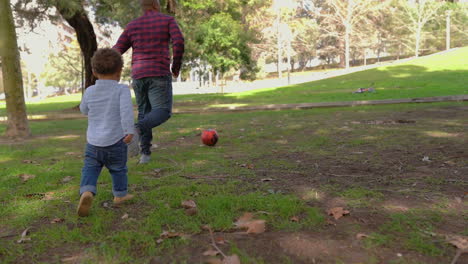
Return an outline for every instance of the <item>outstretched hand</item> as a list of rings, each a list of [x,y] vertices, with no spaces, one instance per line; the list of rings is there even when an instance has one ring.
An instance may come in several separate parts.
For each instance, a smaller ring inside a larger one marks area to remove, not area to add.
[[[124,143],[128,144],[132,141],[133,137],[133,134],[128,134],[128,136],[127,134],[123,140]]]

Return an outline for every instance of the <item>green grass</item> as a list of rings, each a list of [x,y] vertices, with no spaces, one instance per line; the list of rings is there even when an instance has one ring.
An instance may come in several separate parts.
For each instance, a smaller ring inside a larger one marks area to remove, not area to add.
[[[111,210],[100,205],[112,200],[110,175],[104,171],[98,182],[98,191],[91,216],[83,219],[77,218],[75,213],[86,127],[86,120],[74,120],[30,122],[33,135],[50,137],[38,137],[27,142],[0,146],[0,163],[2,170],[0,181],[0,214],[2,230],[10,230],[18,234],[27,227],[31,227],[31,242],[19,245],[13,240],[3,240],[0,255],[1,262],[59,262],[64,256],[82,253],[83,262],[124,263],[145,263],[154,255],[169,257],[180,248],[193,246],[192,238],[203,232],[200,226],[208,224],[218,231],[232,232],[234,221],[245,212],[257,212],[256,218],[266,220],[268,232],[316,231],[323,229],[325,220],[324,211],[300,199],[294,192],[281,190],[294,178],[284,178],[291,170],[314,175],[312,163],[354,163],[358,161],[350,152],[373,146],[377,149],[393,149],[396,142],[413,150],[415,140],[424,147],[459,143],[460,138],[435,138],[426,133],[438,127],[437,120],[429,119],[400,129],[400,133],[388,133],[394,130],[392,126],[348,125],[352,131],[345,134],[339,128],[351,120],[376,120],[382,115],[466,105],[466,103],[440,103],[434,104],[372,106],[291,111],[237,113],[209,115],[177,115],[157,130],[155,141],[160,145],[154,155],[155,162],[138,167],[133,159],[129,164],[130,190],[139,197],[127,207]],[[425,211],[405,214],[394,214],[371,237],[368,248],[383,247],[398,247],[397,240],[407,250],[431,256],[440,256],[448,252],[441,245],[430,241],[421,230],[432,232],[443,216]],[[380,191],[372,190],[355,183],[351,186],[330,182],[330,188],[323,182],[316,188],[349,200],[352,207],[369,207],[385,198]],[[198,128],[216,128],[221,135],[219,145],[213,148],[200,146]],[[239,245],[230,247],[232,253],[237,253],[245,263],[268,263],[263,257],[249,256]],[[195,199],[200,212],[194,216],[187,216],[180,205],[182,200]],[[463,132],[463,120],[459,117],[446,121],[444,129],[447,133]],[[166,239],[160,244],[156,241],[163,230],[172,230],[192,236],[187,238]],[[378,169],[389,162],[372,153],[372,166]],[[24,183],[18,178],[19,174],[32,174],[37,176]],[[52,192],[53,200],[44,200],[39,194]],[[240,166],[240,164],[252,164],[261,172]],[[175,263],[184,263],[188,256],[183,253]],[[273,183],[262,183],[261,178],[274,177]],[[51,224],[53,218],[65,219],[63,223]],[[62,179],[72,175],[72,181],[63,184]],[[289,219],[297,215],[301,220],[295,223]],[[370,133],[374,137],[363,140],[362,136]],[[120,219],[125,213],[129,214],[129,220]],[[67,250],[54,251],[65,245]],[[160,173],[154,172],[156,168],[163,169]],[[0,131],[4,131],[5,125],[0,125]],[[36,163],[24,163],[27,159]],[[407,183],[410,187],[415,180]]]
[[[464,58],[468,57],[468,46],[448,53],[424,57],[399,64],[381,67],[337,77],[301,84],[277,88],[259,89],[245,92],[228,94],[180,95],[175,96],[175,107],[182,109],[196,109],[201,107],[242,106],[295,103],[327,102],[411,98],[468,94],[468,63]],[[27,108],[28,114],[36,114],[70,109],[77,106],[81,99],[81,94],[51,98],[40,102],[28,104]],[[351,93],[359,88],[372,87],[376,89],[375,93],[353,94]],[[5,115],[5,104],[0,102],[0,116]]]
[[[468,46],[448,53],[425,57],[392,66],[387,66],[318,81],[278,88],[263,89],[224,95],[186,95],[177,97],[178,103],[189,102],[214,107],[220,104],[229,105],[255,105],[287,103],[331,102],[340,101],[370,100],[408,98],[468,94],[468,63],[465,59],[468,55]],[[376,93],[356,94],[351,93],[359,88],[372,87],[376,89]]]
[[[404,213],[395,213],[390,216],[392,220],[390,220],[380,228],[380,233],[372,234],[368,243],[374,245],[390,245],[402,247],[408,250],[413,250],[420,253],[432,256],[441,256],[444,252],[446,245],[435,239],[429,233],[434,231],[434,224],[440,223],[443,217],[435,211],[424,210],[424,211],[419,210],[417,211],[411,211]]]

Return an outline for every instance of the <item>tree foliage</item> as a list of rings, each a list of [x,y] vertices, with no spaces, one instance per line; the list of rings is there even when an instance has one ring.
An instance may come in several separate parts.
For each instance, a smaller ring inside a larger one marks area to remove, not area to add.
[[[50,55],[48,62],[46,66],[46,69],[41,77],[42,79],[46,80],[45,85],[60,88],[60,90],[66,93],[68,89],[69,90],[79,90],[81,82],[82,66],[82,61],[81,52],[77,42],[75,41],[70,45],[66,46],[61,50],[57,53]]]

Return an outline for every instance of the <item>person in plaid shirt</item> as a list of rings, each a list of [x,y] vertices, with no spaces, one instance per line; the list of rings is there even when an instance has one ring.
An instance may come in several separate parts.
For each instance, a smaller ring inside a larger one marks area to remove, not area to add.
[[[172,87],[172,77],[177,78],[180,72],[184,50],[184,37],[176,21],[173,17],[160,13],[161,8],[158,0],[140,0],[144,14],[128,24],[113,48],[123,54],[131,47],[133,51],[132,58],[132,72],[133,86],[138,107],[138,121],[135,125],[138,137],[133,142],[134,148],[138,149],[138,140],[141,148],[140,164],[149,163],[151,153],[152,129],[167,121],[171,117],[173,100]],[[170,45],[172,43],[172,64],[171,66]]]

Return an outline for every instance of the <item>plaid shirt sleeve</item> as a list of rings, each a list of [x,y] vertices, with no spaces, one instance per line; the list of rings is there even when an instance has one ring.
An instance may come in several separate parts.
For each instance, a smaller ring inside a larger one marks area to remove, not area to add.
[[[169,33],[172,41],[173,57],[172,69],[171,70],[173,74],[178,75],[180,71],[184,52],[184,38],[182,33],[175,19],[173,18],[172,18],[169,24]]]
[[[128,35],[128,29],[125,29],[124,31],[119,38],[116,45],[113,48],[117,50],[119,53],[124,54],[131,46],[131,41]]]

